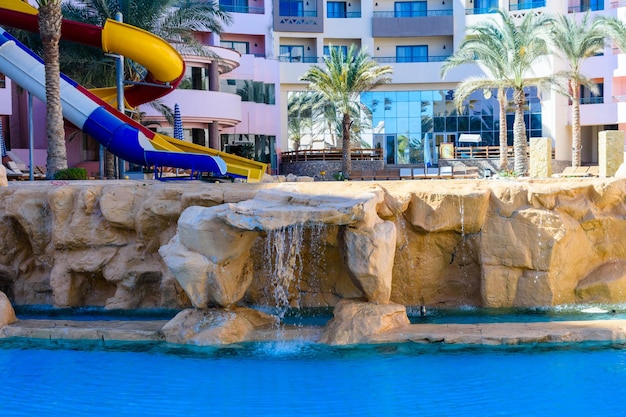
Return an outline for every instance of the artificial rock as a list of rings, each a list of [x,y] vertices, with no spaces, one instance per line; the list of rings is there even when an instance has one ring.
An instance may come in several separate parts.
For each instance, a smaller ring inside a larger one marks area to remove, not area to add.
[[[49,304],[60,307],[89,305],[113,308],[160,307],[182,309],[193,306],[276,305],[273,279],[278,275],[285,277],[287,305],[304,307],[333,306],[343,299],[363,299],[385,304],[449,306],[518,307],[596,302],[625,303],[624,276],[613,271],[626,260],[626,179],[561,178],[546,180],[517,180],[513,179],[241,184],[210,184],[194,181],[170,183],[151,181],[100,181],[57,184],[50,182],[14,182],[0,191],[0,288],[14,305]],[[210,208],[217,213],[207,229],[213,236],[197,236],[193,253],[215,263],[182,278],[165,263],[173,237],[180,236],[182,213],[191,206],[197,213]],[[366,277],[376,276],[376,288],[357,278],[365,266],[351,267],[350,233],[365,233],[367,245],[385,245],[386,259],[368,260]],[[388,271],[392,259],[390,293]],[[239,258],[247,261],[229,267]]]

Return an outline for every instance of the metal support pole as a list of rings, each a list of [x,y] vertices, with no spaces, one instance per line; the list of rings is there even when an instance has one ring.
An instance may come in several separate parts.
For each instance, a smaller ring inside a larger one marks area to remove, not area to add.
[[[33,111],[33,95],[29,92],[27,93],[28,109],[28,122],[29,154],[29,180],[34,182],[34,134]]]
[[[122,55],[118,55],[116,62],[116,70],[117,92],[117,103],[118,109],[121,113],[125,114],[124,89],[124,58]],[[118,178],[121,179],[125,178],[125,161],[119,157],[117,158],[118,172]],[[115,16],[115,20],[119,22],[123,22],[123,17],[121,12],[117,12]]]

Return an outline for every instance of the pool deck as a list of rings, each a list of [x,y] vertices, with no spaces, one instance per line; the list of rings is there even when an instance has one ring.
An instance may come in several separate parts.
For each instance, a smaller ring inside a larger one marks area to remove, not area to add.
[[[411,342],[415,343],[452,345],[457,344],[492,346],[501,345],[517,345],[547,343],[612,342],[626,342],[626,320],[562,321],[522,323],[448,324],[413,324],[397,328],[371,337],[360,343],[386,344]],[[119,320],[109,321],[38,320],[21,320],[0,328],[0,339],[13,337],[20,338],[68,340],[134,341],[141,342],[165,341],[161,328],[169,321],[165,320]],[[323,327],[287,327],[278,332],[281,340],[306,340],[314,343],[320,338]],[[274,329],[259,329],[249,334],[249,341],[268,341],[276,339],[277,333]]]

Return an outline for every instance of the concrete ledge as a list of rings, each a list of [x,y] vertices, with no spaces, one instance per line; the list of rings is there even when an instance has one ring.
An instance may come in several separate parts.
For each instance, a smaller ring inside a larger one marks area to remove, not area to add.
[[[546,343],[610,342],[626,341],[626,320],[596,320],[594,321],[574,321],[518,323],[458,324],[411,324],[371,337],[368,342],[374,344],[403,343],[407,342],[429,344],[459,344],[493,346],[500,345],[516,345]],[[161,329],[167,322],[163,320],[145,321],[81,321],[59,320],[20,320],[15,323],[0,328],[0,339],[9,337],[22,338],[70,340],[149,341],[165,341]],[[324,328],[308,326],[287,326],[278,331],[273,328],[266,328],[251,333],[249,341],[287,341],[294,340],[318,343]]]

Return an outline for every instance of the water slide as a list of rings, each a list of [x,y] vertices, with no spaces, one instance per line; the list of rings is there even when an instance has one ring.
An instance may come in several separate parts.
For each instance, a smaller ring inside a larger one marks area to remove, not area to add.
[[[179,140],[151,131],[120,112],[109,103],[115,103],[114,89],[88,90],[62,74],[61,79],[61,97],[64,117],[100,143],[113,154],[129,162],[143,166],[170,167],[192,170],[197,173],[210,173],[218,176],[229,175],[235,177],[245,178],[250,182],[257,182],[261,180],[266,169],[265,164]],[[173,90],[184,76],[185,68],[183,59],[173,47],[160,38],[139,28],[108,19],[103,27],[65,20],[62,25],[62,38],[68,40],[101,48],[104,52],[122,55],[145,66],[149,73],[143,82],[125,88],[124,98],[127,104],[133,107],[160,98]],[[45,101],[45,72],[42,60],[0,27],[0,71],[39,99]],[[0,24],[38,33],[38,22],[37,9],[20,0],[0,0]]]

